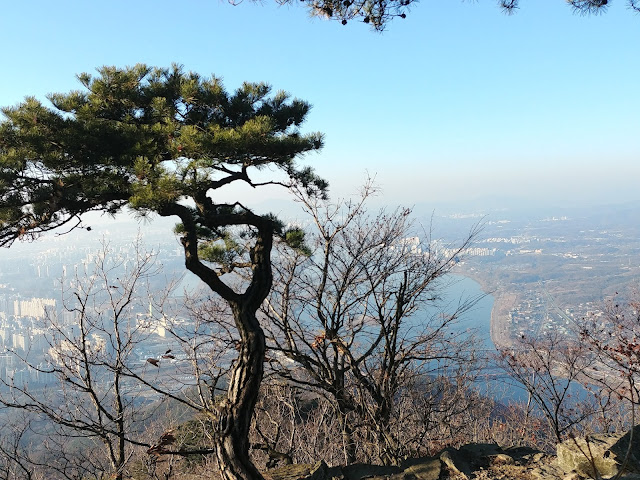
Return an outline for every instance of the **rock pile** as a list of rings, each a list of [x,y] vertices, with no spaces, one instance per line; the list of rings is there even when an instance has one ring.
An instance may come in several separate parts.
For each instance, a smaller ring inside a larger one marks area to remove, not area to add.
[[[269,480],[476,480],[560,480],[607,479],[619,475],[620,480],[640,480],[640,425],[633,430],[632,445],[629,449],[630,432],[618,435],[594,435],[587,438],[570,439],[557,446],[557,455],[551,455],[526,447],[502,448],[495,444],[469,444],[458,449],[447,448],[436,456],[408,460],[399,466],[381,466],[358,464],[341,467],[329,467],[323,460],[314,465],[290,465],[266,472],[265,477]]]

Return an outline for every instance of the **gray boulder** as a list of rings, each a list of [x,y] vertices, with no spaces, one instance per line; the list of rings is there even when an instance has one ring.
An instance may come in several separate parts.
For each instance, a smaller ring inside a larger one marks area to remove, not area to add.
[[[391,480],[438,480],[441,475],[442,465],[440,460],[436,458],[424,457],[425,458],[412,459],[403,463],[404,470],[400,473],[389,479]]]
[[[636,426],[633,430],[632,447],[629,451],[629,441],[631,437],[631,431],[624,434],[601,434],[583,438],[569,439],[557,445],[557,459],[559,467],[566,473],[574,472],[583,477],[596,477],[596,473],[602,477],[612,477],[622,471],[631,473],[640,474],[640,426]],[[625,464],[626,452],[630,452]]]
[[[314,464],[298,464],[286,465],[266,472],[264,476],[269,480],[326,480],[329,476],[329,468],[323,460]]]
[[[475,470],[487,468],[493,462],[505,464],[509,464],[513,463],[513,458],[509,457],[497,444],[474,444],[466,444],[458,449],[448,448],[441,453],[439,457],[448,470],[462,478],[472,478]]]

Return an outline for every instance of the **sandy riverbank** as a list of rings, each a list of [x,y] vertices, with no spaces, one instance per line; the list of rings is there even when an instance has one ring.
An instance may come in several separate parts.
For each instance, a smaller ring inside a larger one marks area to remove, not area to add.
[[[474,272],[467,271],[461,274],[467,277],[479,284],[483,292],[493,297],[493,304],[490,316],[490,333],[491,339],[496,348],[505,348],[511,346],[513,342],[511,327],[509,319],[509,312],[516,306],[518,298],[517,294],[497,291],[497,286],[490,281],[490,278],[485,275],[474,274]]]

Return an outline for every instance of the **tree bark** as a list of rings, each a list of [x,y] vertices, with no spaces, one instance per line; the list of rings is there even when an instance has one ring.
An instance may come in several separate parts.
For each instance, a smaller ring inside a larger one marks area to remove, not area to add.
[[[220,470],[224,480],[262,480],[262,476],[249,458],[249,430],[264,370],[265,338],[264,333],[257,320],[254,312],[234,308],[234,316],[237,324],[242,326],[239,330],[241,335],[240,352],[232,371],[226,398],[218,408],[217,417],[216,454]]]
[[[353,430],[349,422],[348,416],[346,407],[344,410],[340,406],[337,415],[339,424],[341,428],[341,432],[343,444],[343,448],[345,463],[347,466],[355,463],[357,459],[356,456],[356,446],[353,437]]]

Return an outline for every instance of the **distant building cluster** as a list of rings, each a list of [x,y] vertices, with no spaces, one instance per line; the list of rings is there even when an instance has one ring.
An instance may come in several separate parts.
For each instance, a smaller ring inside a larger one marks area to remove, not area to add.
[[[26,300],[14,300],[13,305],[13,315],[16,317],[32,317],[39,320],[44,318],[47,312],[55,311],[56,305],[56,300],[49,298],[33,298]]]
[[[393,249],[397,248],[409,254],[418,255],[423,253],[420,245],[420,241],[419,237],[415,236],[413,237],[409,237],[402,239],[395,245],[389,248]]]
[[[68,367],[73,364],[73,356],[78,357],[77,346],[74,342],[79,336],[78,313],[66,311],[57,312],[55,299],[35,298],[15,301],[11,303],[15,309],[12,315],[5,311],[0,321],[0,388],[13,382],[28,383],[32,386],[43,386],[56,380],[53,374],[47,372],[52,370],[52,366],[64,364]],[[163,316],[156,318],[149,313],[131,312],[130,321],[125,320],[121,326],[125,335],[131,335],[134,331],[139,338],[145,338],[145,344],[150,351],[142,348],[139,353],[141,358],[152,356],[154,348],[166,349],[166,338],[170,325],[170,320]],[[97,324],[98,328],[87,336],[85,344],[90,354],[113,353],[114,343],[111,337],[112,329],[108,324]],[[16,355],[23,358],[28,356],[33,367],[17,360]],[[171,323],[181,323],[177,319]],[[14,315],[18,310],[20,315]]]
[[[8,300],[6,295],[0,295],[0,352],[8,348],[21,352],[25,352],[43,347],[44,338],[42,329],[37,327],[48,314],[56,318],[56,300],[49,298],[37,298]]]
[[[49,347],[44,329],[35,326],[33,317],[23,316],[19,317],[5,318],[0,321],[0,380],[4,383],[10,383],[14,381],[28,381],[33,383],[46,382],[48,378],[38,370],[45,370],[43,362],[39,362],[38,368],[29,368],[21,362],[17,362],[15,356],[9,352],[14,352],[21,356],[34,352],[45,352]]]
[[[563,335],[572,335],[572,326],[577,324],[581,319],[590,316],[598,316],[602,315],[593,302],[579,303],[575,306],[562,308],[556,306],[553,300],[547,295],[532,293],[523,299],[509,311],[507,322],[509,331],[517,338],[524,336],[543,336],[551,332]]]
[[[466,256],[490,256],[495,255],[497,248],[477,247],[473,247],[465,248],[461,250],[444,246],[441,241],[435,240],[430,246],[437,254],[446,257],[452,257],[456,255],[463,257]],[[407,253],[407,254],[428,256],[432,253],[422,249],[419,237],[415,236],[413,237],[408,237],[403,239],[391,248],[398,248]]]
[[[496,254],[497,250],[496,248],[478,247],[470,247],[461,250],[459,253],[457,249],[446,248],[438,251],[446,257],[450,257],[458,253],[463,259],[465,256],[472,257],[481,257],[492,256]]]
[[[529,243],[533,240],[529,237],[519,236],[512,236],[510,237],[493,237],[485,239],[484,242],[489,243],[497,243],[516,244]]]
[[[60,295],[62,278],[68,288],[72,290],[83,280],[87,278],[100,256],[95,243],[88,243],[81,238],[75,242],[74,236],[87,236],[87,231],[80,231],[77,235],[73,232],[56,243],[56,237],[51,237],[47,245],[39,249],[40,244],[34,243],[21,255],[20,244],[3,261],[3,267],[0,271],[0,381],[5,384],[18,383],[38,387],[56,381],[50,372],[52,366],[61,361],[60,355],[73,348],[72,340],[78,337],[78,314],[63,307]],[[178,246],[174,237],[163,229],[154,235],[151,231],[145,232],[145,245],[154,245],[158,260],[168,271],[183,270],[183,252]],[[148,336],[148,349],[141,349],[139,353],[141,357],[153,355],[153,348],[166,348],[168,327],[166,319],[153,320],[144,312],[138,319],[137,312],[131,312],[132,321],[129,331],[139,327],[142,335]],[[136,252],[133,240],[137,237],[135,231],[130,234],[111,237],[107,232],[105,239],[112,251],[123,258],[122,269],[126,271],[135,258]],[[108,332],[101,332],[90,335],[89,342],[93,352],[107,351],[112,348]],[[59,338],[55,349],[51,346],[52,337],[63,335],[67,340]],[[59,335],[49,325],[49,319],[54,320],[60,329]],[[31,367],[20,361],[18,357],[29,357]]]

